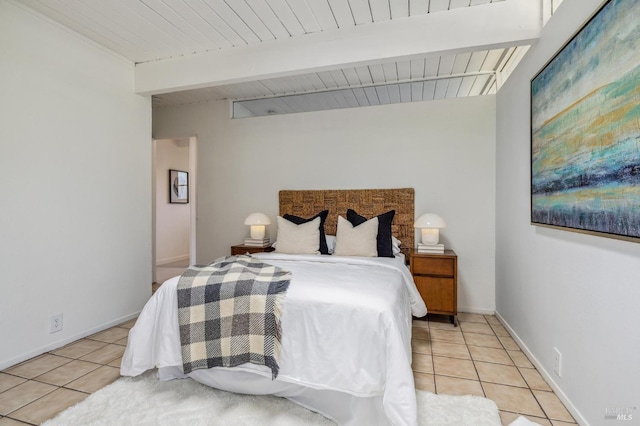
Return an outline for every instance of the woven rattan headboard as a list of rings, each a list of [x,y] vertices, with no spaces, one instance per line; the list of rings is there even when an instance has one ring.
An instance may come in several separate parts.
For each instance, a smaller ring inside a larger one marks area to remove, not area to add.
[[[402,248],[414,247],[414,241],[415,231],[413,226],[415,218],[414,209],[414,188],[408,188],[395,189],[336,190],[282,190],[279,194],[279,215],[290,214],[302,217],[310,217],[323,210],[330,210],[325,223],[325,230],[328,235],[336,235],[337,218],[339,214],[346,218],[347,209],[351,208],[359,214],[368,218],[392,210],[396,211],[392,226],[393,235],[402,241]]]

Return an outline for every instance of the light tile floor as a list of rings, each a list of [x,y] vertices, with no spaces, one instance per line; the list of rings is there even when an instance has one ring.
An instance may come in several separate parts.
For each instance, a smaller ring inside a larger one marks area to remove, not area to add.
[[[72,343],[56,350],[46,353],[0,372],[0,426],[32,424],[36,426],[67,408],[83,400],[92,393],[115,381],[119,376],[120,361],[125,349],[129,329],[134,326],[135,320],[131,320],[117,326]]]
[[[508,424],[521,414],[541,425],[557,426],[575,424],[575,421],[541,376],[495,317],[464,313],[459,315],[460,327],[455,327],[444,317],[435,317],[428,320],[414,320],[412,345],[414,375],[417,388],[442,394],[471,394],[491,398],[498,405],[503,424]],[[0,372],[0,426],[32,424],[37,425],[82,400],[92,393],[113,382],[119,377],[119,367],[126,344],[128,332],[136,321],[132,320],[27,361]]]
[[[428,320],[414,320],[412,342],[414,375],[417,388],[436,393],[460,395],[467,394],[482,396],[492,399],[498,406],[503,424],[507,425],[521,415],[541,425],[556,426],[576,424],[574,419],[503,326],[495,316],[462,313],[458,315],[459,327],[452,326],[447,317],[429,316]]]

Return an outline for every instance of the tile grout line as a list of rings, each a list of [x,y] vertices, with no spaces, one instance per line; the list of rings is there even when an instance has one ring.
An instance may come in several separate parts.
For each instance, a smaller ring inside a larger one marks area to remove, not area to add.
[[[487,395],[483,385],[483,381],[482,381],[476,365],[476,362],[469,348],[470,345],[468,345],[463,331],[461,330],[462,338],[469,353],[474,369],[478,378],[478,381],[482,390],[483,394],[484,397],[488,396]],[[462,327],[460,324],[460,328]]]

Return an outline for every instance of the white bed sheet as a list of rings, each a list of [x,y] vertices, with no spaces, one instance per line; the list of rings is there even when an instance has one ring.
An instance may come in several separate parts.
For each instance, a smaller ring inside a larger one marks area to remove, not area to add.
[[[189,376],[207,385],[241,393],[271,393],[282,396],[321,413],[343,425],[377,424],[382,425],[415,425],[417,421],[415,393],[411,362],[411,315],[420,316],[426,315],[426,308],[416,288],[402,255],[395,258],[370,258],[262,253],[253,256],[265,262],[281,267],[292,272],[292,280],[283,303],[282,326],[282,348],[279,359],[280,371],[275,381],[271,381],[271,371],[262,365],[246,364],[230,369],[220,368],[193,371]],[[177,311],[177,276],[164,283],[145,306],[131,332],[121,367],[121,375],[136,376],[151,368],[158,368],[162,379],[183,377]]]

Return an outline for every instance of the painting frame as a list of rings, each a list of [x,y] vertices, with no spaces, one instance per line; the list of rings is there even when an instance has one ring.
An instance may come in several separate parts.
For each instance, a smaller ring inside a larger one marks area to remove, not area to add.
[[[640,48],[640,26],[629,17],[640,14],[640,3],[617,0],[607,0],[598,9],[551,58],[531,80],[531,186],[531,224],[569,231],[640,242],[640,83],[640,61],[633,51]]]
[[[169,169],[169,203],[174,204],[185,204],[189,203],[189,181],[188,172],[179,170]]]

